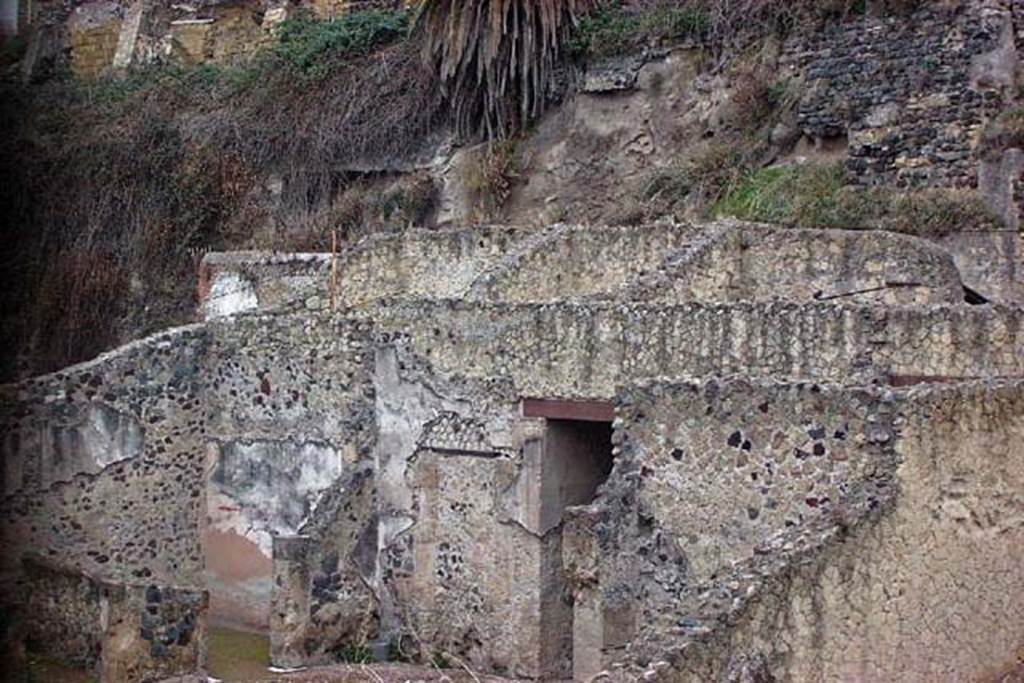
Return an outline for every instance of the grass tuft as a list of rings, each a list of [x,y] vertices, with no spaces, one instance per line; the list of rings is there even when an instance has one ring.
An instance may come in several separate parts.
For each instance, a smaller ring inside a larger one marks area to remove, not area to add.
[[[841,165],[806,164],[801,166],[771,167],[748,172],[708,210],[712,216],[729,216],[745,220],[776,223],[808,228],[882,229],[934,238],[965,230],[999,228],[999,221],[986,207],[976,192],[944,189],[904,190],[893,188],[867,188],[851,186],[845,168]]]

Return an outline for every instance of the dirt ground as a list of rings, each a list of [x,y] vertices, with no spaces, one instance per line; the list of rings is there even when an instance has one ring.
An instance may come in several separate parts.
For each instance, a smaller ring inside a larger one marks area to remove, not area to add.
[[[269,640],[267,636],[222,628],[211,628],[209,634],[209,677],[228,683],[277,683],[283,681],[302,683],[484,683],[513,683],[513,679],[507,679],[477,674],[461,669],[436,669],[428,667],[394,663],[382,664],[345,664],[305,669],[300,671],[275,673],[269,671]]]

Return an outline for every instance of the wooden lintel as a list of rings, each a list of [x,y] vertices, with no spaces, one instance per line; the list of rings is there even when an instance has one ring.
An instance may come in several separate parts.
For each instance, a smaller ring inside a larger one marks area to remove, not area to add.
[[[614,407],[612,403],[607,401],[565,400],[559,399],[523,398],[521,402],[522,417],[599,422],[611,422],[614,418]]]

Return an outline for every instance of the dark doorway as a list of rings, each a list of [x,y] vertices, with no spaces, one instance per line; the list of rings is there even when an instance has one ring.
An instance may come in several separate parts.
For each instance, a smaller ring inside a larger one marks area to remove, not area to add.
[[[551,419],[546,424],[541,487],[541,529],[549,529],[560,524],[566,508],[587,503],[593,500],[598,487],[606,480],[612,468],[612,428],[609,422]]]
[[[540,616],[541,670],[545,679],[569,679],[573,677],[574,611],[572,593],[566,580],[562,543],[562,526],[567,508],[590,503],[596,495],[600,485],[605,482],[612,468],[612,429],[610,421],[595,419],[563,419],[550,417],[545,420],[539,491],[539,527],[543,534],[543,550],[541,566],[541,595]],[[606,416],[601,414],[585,416],[589,418]]]

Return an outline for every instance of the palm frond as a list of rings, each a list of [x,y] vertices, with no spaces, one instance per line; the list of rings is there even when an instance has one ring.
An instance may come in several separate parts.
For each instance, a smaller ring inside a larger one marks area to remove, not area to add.
[[[552,75],[563,55],[570,32],[580,14],[590,7],[594,0],[424,0],[417,18],[416,27],[424,33],[424,54],[438,76],[443,96],[449,104],[455,128],[460,136],[502,139],[519,130],[543,112]]]

